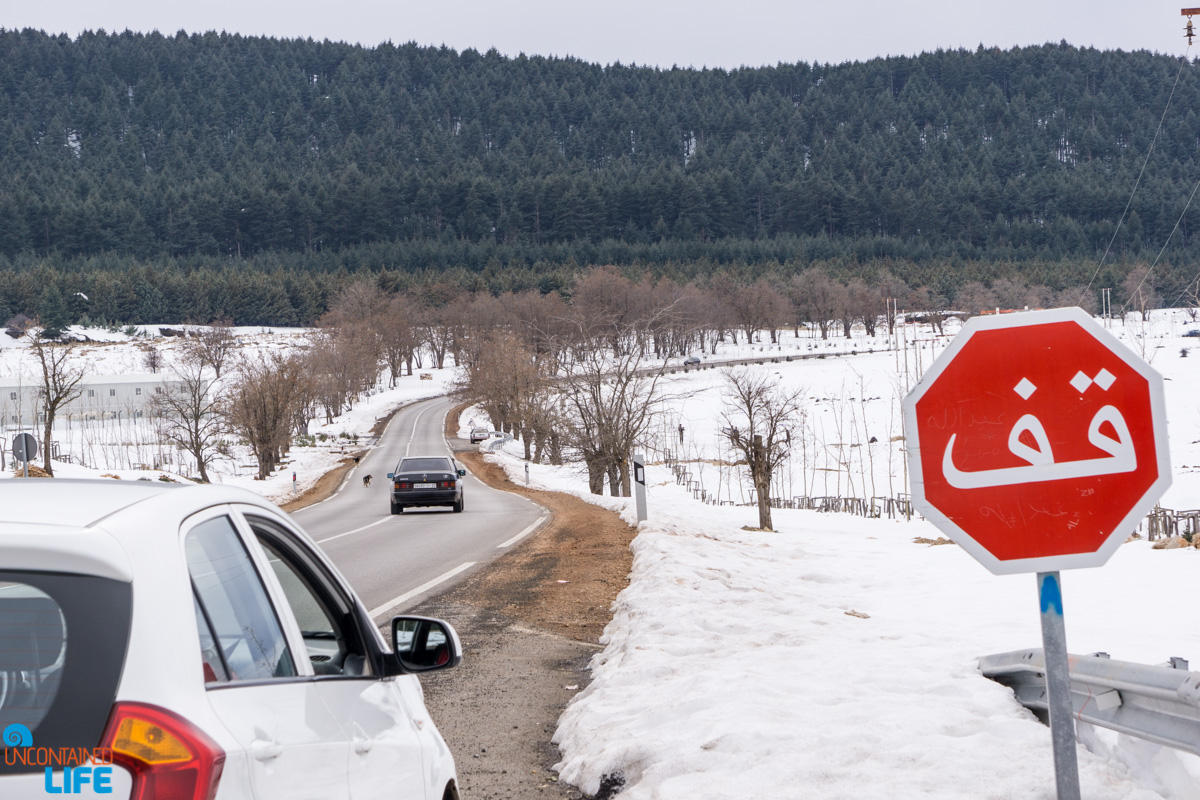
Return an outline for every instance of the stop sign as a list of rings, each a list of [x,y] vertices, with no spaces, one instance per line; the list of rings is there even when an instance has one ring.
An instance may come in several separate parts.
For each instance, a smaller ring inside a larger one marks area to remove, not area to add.
[[[904,400],[908,459],[914,504],[922,513],[994,573],[1041,572],[1103,565],[1151,508],[1171,482],[1162,377],[1079,308],[972,318]]]

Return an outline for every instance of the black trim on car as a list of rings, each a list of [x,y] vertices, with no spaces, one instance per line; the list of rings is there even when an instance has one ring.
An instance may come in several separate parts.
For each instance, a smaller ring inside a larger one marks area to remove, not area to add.
[[[32,728],[34,746],[41,748],[96,748],[100,741],[122,678],[131,632],[133,603],[131,583],[97,576],[30,570],[0,570],[0,582],[26,585],[44,593],[57,605],[65,624],[65,645],[59,686],[45,715]],[[45,766],[9,764],[0,756],[0,775],[43,771]],[[11,722],[0,709],[0,730]]]

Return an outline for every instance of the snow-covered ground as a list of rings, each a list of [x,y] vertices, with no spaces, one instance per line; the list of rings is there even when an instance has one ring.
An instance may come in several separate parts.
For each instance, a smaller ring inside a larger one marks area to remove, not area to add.
[[[915,544],[913,538],[938,536],[931,525],[777,509],[774,534],[742,530],[758,521],[754,508],[702,504],[660,463],[648,467],[651,520],[640,526],[630,587],[620,594],[589,684],[563,715],[555,738],[563,750],[562,777],[594,793],[605,776],[622,776],[625,798],[724,798],[748,795],[827,798],[1053,798],[1049,732],[1018,705],[1009,691],[978,675],[977,656],[1040,645],[1034,577],[992,577],[957,547]],[[949,341],[924,326],[909,326],[898,349],[887,350],[887,337],[821,340],[784,333],[779,344],[724,346],[715,360],[817,353],[857,353],[849,357],[770,364],[752,368],[777,373],[783,386],[803,387],[810,401],[798,452],[779,479],[777,495],[892,496],[907,491],[899,440],[899,400]],[[1068,646],[1075,652],[1107,651],[1119,659],[1159,664],[1172,655],[1200,659],[1200,637],[1189,619],[1200,598],[1200,550],[1152,551],[1144,541],[1124,545],[1105,568],[1064,574]],[[1166,376],[1175,483],[1163,504],[1178,509],[1200,507],[1200,352],[1179,356],[1197,340],[1182,335],[1196,326],[1183,312],[1160,312],[1149,323],[1115,327],[1118,334]],[[691,371],[668,380],[686,396],[666,411],[651,441],[651,462],[672,450],[709,494],[742,503],[749,495],[718,436],[724,379],[718,370]],[[1081,730],[1080,760],[1085,798],[1200,798],[1200,759],[1101,731]],[[342,456],[328,444],[359,436],[400,403],[446,392],[453,370],[430,370],[433,382],[404,377],[395,390],[379,391],[327,426],[314,423],[311,434],[326,433],[326,446],[292,448],[290,459],[269,481],[252,481],[253,467],[245,455],[221,466],[218,477],[282,499],[296,470],[302,490]],[[113,334],[118,343],[90,346],[91,372],[108,375],[140,370],[143,341]],[[586,479],[579,468],[531,465],[537,484],[585,496],[634,519],[629,500],[586,496]],[[307,332],[242,330],[245,347],[299,347],[306,343]],[[27,367],[28,352],[0,335],[0,379]],[[59,473],[156,478],[161,472],[60,466]],[[525,477],[518,443],[497,457],[519,480]],[[169,362],[177,343],[155,340]]]
[[[1018,704],[1009,690],[979,675],[977,656],[1041,646],[1035,579],[1032,575],[993,577],[957,546],[929,546],[912,540],[940,536],[931,524],[776,509],[773,534],[742,529],[758,524],[755,508],[701,504],[664,465],[650,465],[647,474],[650,520],[639,527],[630,586],[618,597],[601,653],[592,660],[593,679],[562,715],[555,739],[562,749],[561,778],[596,793],[606,776],[622,776],[622,797],[660,800],[749,796],[824,798],[1054,798],[1055,792],[1049,731]],[[1174,656],[1200,660],[1200,634],[1189,619],[1200,598],[1200,550],[1152,550],[1145,540],[1126,543],[1104,568],[1063,574],[1068,646],[1072,652],[1107,651],[1116,659],[1159,664]],[[890,439],[899,434],[898,404],[908,379],[894,352],[848,358],[763,365],[787,386],[804,386],[810,399],[811,444],[819,453],[861,451],[838,476],[816,456],[793,459],[791,485],[814,495],[904,492],[903,464]],[[1200,798],[1200,758],[1081,724],[1079,756],[1083,796],[1090,799]],[[1180,357],[1190,320],[1180,312],[1161,312],[1146,326],[1116,331],[1166,376],[1175,484],[1163,505],[1186,509],[1200,506],[1200,392],[1196,356]],[[672,385],[695,391],[668,411],[658,446],[677,446],[679,421],[684,425],[683,454],[710,491],[742,503],[746,490],[718,440],[723,378],[714,370],[674,377]],[[588,495],[582,469],[534,464],[530,472],[535,485],[570,492],[635,518],[631,500]],[[516,479],[525,479],[520,444],[513,442],[495,456]],[[930,343],[923,368],[945,343]]]
[[[212,482],[241,486],[280,502],[306,490],[346,456],[364,447],[376,422],[404,404],[448,393],[457,371],[451,367],[439,370],[427,366],[399,379],[395,388],[389,388],[385,373],[371,393],[357,400],[353,408],[327,423],[322,415],[309,424],[309,437],[293,445],[280,468],[265,481],[256,480],[257,466],[250,451],[230,436],[229,457],[220,457],[209,471]],[[86,421],[64,417],[55,424],[55,438],[72,463],[54,461],[55,475],[66,478],[116,476],[122,479],[181,480],[196,473],[186,455],[161,444],[150,418]],[[144,361],[148,348],[155,347],[163,361],[161,373],[169,376],[172,364],[180,358],[184,339],[158,335],[158,326],[139,326],[137,335],[94,328],[74,328],[70,330],[93,340],[80,346],[88,377],[146,372]],[[312,331],[308,329],[233,328],[240,345],[235,356],[308,347]],[[26,385],[37,384],[37,368],[27,340],[0,335],[0,383],[21,379]],[[0,437],[6,449],[13,434],[25,430],[0,419]],[[138,465],[158,463],[162,469],[139,469]],[[0,479],[12,477],[12,470],[2,470]],[[419,373],[431,375],[429,380],[420,380]],[[41,430],[31,431],[41,440]]]

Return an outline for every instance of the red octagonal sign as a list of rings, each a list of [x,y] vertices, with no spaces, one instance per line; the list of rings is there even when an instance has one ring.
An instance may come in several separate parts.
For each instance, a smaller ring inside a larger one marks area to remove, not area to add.
[[[1162,377],[1079,308],[972,318],[903,402],[913,499],[919,510],[995,574],[1102,566],[1152,507],[1171,482]]]

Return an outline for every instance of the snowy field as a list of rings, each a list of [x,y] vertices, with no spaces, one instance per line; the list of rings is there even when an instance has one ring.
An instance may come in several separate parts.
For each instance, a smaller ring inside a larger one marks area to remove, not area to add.
[[[619,597],[589,684],[564,713],[557,732],[562,778],[595,793],[605,776],[621,776],[627,798],[725,798],[759,794],[787,798],[1054,798],[1049,732],[1017,704],[1010,691],[980,676],[975,659],[981,655],[1041,645],[1033,576],[993,577],[957,547],[915,544],[913,538],[939,536],[930,524],[776,509],[774,534],[744,531],[758,521],[754,507],[702,504],[661,461],[670,452],[717,501],[741,503],[750,499],[742,475],[718,437],[724,379],[719,369],[692,370],[666,379],[683,397],[666,410],[652,437],[648,470],[651,520],[640,527],[630,585]],[[936,337],[927,325],[906,327],[902,336],[828,340],[782,332],[779,343],[726,345],[714,360],[854,352],[844,358],[784,362],[751,368],[777,374],[782,385],[803,389],[808,400],[802,434],[775,490],[778,496],[890,497],[906,493],[899,424],[900,399],[945,346],[956,327],[948,323],[946,335]],[[1104,569],[1072,571],[1063,575],[1068,645],[1073,652],[1104,650],[1117,659],[1160,664],[1171,655],[1200,660],[1200,636],[1189,618],[1200,597],[1200,550],[1155,551],[1142,540],[1124,545]],[[1183,312],[1159,312],[1150,322],[1113,330],[1166,376],[1175,483],[1162,503],[1176,509],[1200,508],[1200,350],[1181,358],[1197,325]],[[253,461],[244,451],[218,465],[217,479],[286,500],[295,470],[301,491],[367,437],[374,422],[405,402],[447,392],[455,371],[426,369],[435,379],[402,378],[395,390],[383,386],[331,423],[313,422],[310,435],[326,434],[320,446],[293,447],[288,462],[267,481],[253,481]],[[1200,798],[1200,759],[1082,726],[1080,760],[1085,798]],[[145,426],[107,434],[111,447],[92,447],[112,463],[55,465],[59,475],[156,479],[166,471],[117,468],[144,460],[154,445]],[[113,334],[114,343],[87,346],[91,374],[140,372],[145,345],[155,344],[170,364],[179,342]],[[536,484],[586,497],[634,518],[629,500],[588,496],[581,468],[531,465]],[[245,349],[305,347],[309,332],[240,329]],[[0,380],[33,368],[27,348],[0,335]],[[496,456],[517,479],[525,478],[518,443]],[[85,444],[77,425],[56,429],[68,452]]]
[[[229,457],[219,457],[209,472],[213,483],[242,486],[281,503],[313,486],[321,476],[338,465],[342,458],[368,445],[373,424],[404,404],[446,393],[455,378],[455,369],[431,369],[428,365],[414,371],[431,375],[431,380],[419,380],[419,374],[399,378],[395,388],[388,388],[387,373],[381,373],[377,385],[348,411],[327,423],[323,415],[309,423],[309,438],[294,444],[280,468],[265,481],[256,480],[257,466],[249,449],[230,436]],[[194,465],[184,454],[162,445],[149,418],[94,421],[64,418],[56,422],[54,437],[72,462],[53,462],[56,476],[66,478],[92,478],[108,475],[124,479],[183,480],[196,474]],[[170,377],[171,367],[181,356],[183,339],[158,335],[158,326],[140,326],[136,336],[94,328],[70,330],[94,340],[80,346],[88,377],[147,372],[144,361],[148,347],[156,348],[163,360],[161,375]],[[240,345],[235,355],[253,356],[270,350],[292,351],[309,346],[311,331],[306,329],[233,328]],[[37,382],[38,366],[25,339],[15,340],[0,334],[0,382],[23,381],[27,386]],[[7,450],[13,434],[25,430],[0,421],[0,436]],[[11,469],[0,471],[0,479],[13,477]],[[159,464],[160,469],[140,469],[139,465]],[[223,374],[223,381],[233,373],[231,368]],[[41,442],[41,430],[31,430]]]
[[[1050,732],[1018,704],[1010,691],[978,674],[977,656],[1041,645],[1035,578],[1031,575],[994,577],[957,546],[930,546],[912,541],[941,535],[931,524],[776,509],[774,534],[742,530],[758,523],[755,508],[701,503],[661,464],[647,468],[650,521],[640,525],[630,586],[619,596],[599,654],[592,661],[593,682],[570,704],[557,729],[561,778],[594,794],[607,776],[621,776],[629,800],[755,796],[794,798],[1055,798]],[[793,493],[885,494],[905,491],[899,447],[899,398],[916,377],[896,351],[847,358],[763,365],[786,386],[803,387],[810,398],[808,454],[793,459],[788,480]],[[1103,569],[1069,571],[1062,576],[1070,652],[1108,651],[1115,659],[1158,664],[1175,655],[1200,660],[1200,635],[1190,617],[1200,602],[1200,550],[1152,550],[1145,540],[1127,543]],[[1147,325],[1113,330],[1166,376],[1175,483],[1163,505],[1182,509],[1200,507],[1200,388],[1198,352],[1181,358],[1191,320],[1182,312],[1161,312]],[[1200,759],[1081,724],[1079,757],[1084,798],[1200,798]],[[747,499],[742,478],[718,440],[723,377],[715,370],[673,376],[671,387],[695,392],[669,410],[657,437],[660,449],[677,446],[678,424],[684,424],[683,455],[709,491],[740,503]],[[631,500],[589,496],[581,468],[531,465],[532,480],[542,487],[574,493],[635,519]],[[515,479],[525,479],[520,446],[513,442],[496,456]],[[944,345],[942,340],[926,343],[923,368]],[[828,465],[848,453],[839,474]]]

